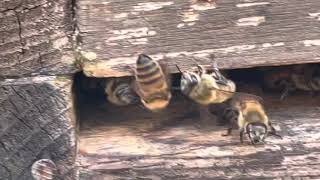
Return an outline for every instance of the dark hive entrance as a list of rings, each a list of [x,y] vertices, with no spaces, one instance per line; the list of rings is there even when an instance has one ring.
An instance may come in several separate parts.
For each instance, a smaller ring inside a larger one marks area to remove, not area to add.
[[[132,128],[136,128],[133,126],[137,126],[148,124],[152,126],[158,123],[157,121],[154,122],[150,120],[148,123],[134,123],[136,119],[137,120],[141,120],[150,118],[152,119],[156,119],[162,116],[166,116],[167,113],[174,113],[170,111],[176,111],[182,109],[186,110],[186,113],[192,111],[192,110],[185,105],[188,100],[182,96],[179,92],[175,91],[173,93],[173,98],[168,108],[162,112],[158,113],[153,113],[148,110],[140,103],[134,105],[122,106],[118,106],[108,102],[107,97],[105,93],[105,86],[106,78],[101,78],[87,77],[81,72],[75,75],[75,90],[77,101],[78,117],[79,115],[81,129],[86,128],[89,124],[93,126],[108,123],[124,124],[129,123],[133,123]],[[173,75],[173,78],[177,80],[179,78],[177,75]],[[178,81],[173,81],[174,86]],[[179,113],[175,116],[181,116]]]
[[[274,95],[280,98],[285,90],[288,89],[289,91],[287,97],[298,95],[317,95],[320,90],[320,64],[301,64],[299,65],[293,65],[273,67],[260,67],[256,68],[242,69],[230,70],[228,73],[230,78],[234,80],[237,84],[238,91],[243,92],[247,92],[255,94],[262,96]]]
[[[314,144],[319,141],[320,115],[318,107],[320,103],[318,96],[311,96],[307,93],[300,92],[292,94],[284,101],[279,101],[280,93],[276,91],[268,91],[263,88],[262,78],[264,71],[258,68],[231,70],[227,72],[228,76],[237,83],[239,91],[252,93],[262,96],[265,100],[270,119],[280,131],[285,139],[270,138],[265,146],[257,147],[246,145],[240,145],[237,130],[229,137],[222,137],[225,127],[215,126],[214,119],[205,122],[199,118],[197,106],[178,92],[173,93],[173,98],[168,108],[160,113],[151,113],[140,105],[134,105],[123,107],[115,106],[107,102],[102,86],[95,86],[95,82],[103,82],[105,79],[89,78],[80,73],[75,76],[75,86],[77,98],[77,107],[79,114],[80,128],[79,161],[81,179],[188,179],[192,178],[199,179],[220,179],[228,177],[237,177],[250,178],[287,176],[289,171],[292,176],[301,174],[294,169],[298,167],[310,167],[306,175],[320,175],[320,172],[311,170],[316,168],[306,164],[316,164],[313,162],[320,162],[319,157],[313,153],[320,147]],[[175,85],[179,84],[179,76],[177,75],[172,78]],[[294,158],[302,158],[305,164],[298,164]],[[311,159],[316,157],[316,161]],[[286,163],[290,166],[282,165]]]

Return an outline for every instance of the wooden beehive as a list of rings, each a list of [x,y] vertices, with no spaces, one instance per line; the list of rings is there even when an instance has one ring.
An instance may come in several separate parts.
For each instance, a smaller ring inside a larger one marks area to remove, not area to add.
[[[296,0],[261,0],[189,1],[158,1],[134,0],[130,1],[94,0],[33,0],[24,2],[12,1],[0,1],[0,179],[31,179],[31,165],[47,153],[58,169],[57,179],[219,179],[234,178],[253,179],[264,178],[268,179],[298,177],[316,179],[320,177],[319,140],[319,98],[306,95],[295,96],[281,103],[273,94],[261,94],[265,99],[271,119],[284,136],[283,141],[272,137],[265,146],[254,147],[246,145],[239,145],[238,136],[224,137],[219,136],[225,128],[216,126],[213,121],[200,119],[195,104],[177,92],[167,110],[162,113],[154,114],[138,106],[116,107],[105,102],[104,95],[88,94],[82,99],[78,97],[75,73],[81,71],[92,80],[99,78],[130,76],[138,54],[145,53],[155,59],[168,62],[171,73],[176,73],[175,63],[183,69],[191,69],[197,64],[209,66],[213,61],[208,57],[213,53],[219,65],[223,70],[264,66],[278,66],[294,64],[315,63],[320,62],[320,2],[313,0],[300,1]]]

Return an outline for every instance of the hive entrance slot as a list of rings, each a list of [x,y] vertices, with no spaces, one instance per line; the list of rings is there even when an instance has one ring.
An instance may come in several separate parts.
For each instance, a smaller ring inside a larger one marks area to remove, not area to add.
[[[174,96],[169,106],[166,110],[156,113],[154,113],[145,108],[140,102],[133,105],[122,106],[118,106],[112,103],[108,102],[107,96],[105,93],[105,82],[109,79],[105,78],[86,77],[83,73],[78,73],[75,77],[75,91],[77,99],[77,106],[81,129],[84,129],[89,126],[98,126],[102,125],[111,126],[115,125],[124,126],[134,129],[141,129],[141,131],[154,128],[159,126],[159,118],[165,123],[170,121],[167,120],[173,117],[187,116],[184,114],[189,114],[193,117],[192,108],[186,105],[191,102],[178,92],[173,92]],[[174,86],[177,86],[177,81],[179,77],[177,75],[173,75],[173,81]],[[184,113],[173,115],[175,111],[180,111],[181,109]],[[170,113],[170,117],[166,116]]]
[[[248,172],[257,172],[257,167],[264,171],[270,172],[270,177],[274,177],[280,174],[286,175],[286,173],[272,168],[274,163],[281,165],[286,155],[286,146],[298,147],[299,141],[303,141],[307,144],[287,153],[311,152],[308,145],[318,141],[315,137],[320,137],[317,127],[320,121],[318,109],[320,98],[311,96],[307,93],[295,93],[283,102],[279,100],[280,93],[261,90],[261,68],[253,68],[251,69],[231,70],[226,72],[239,86],[239,90],[263,96],[271,119],[284,137],[284,141],[274,138],[268,139],[267,145],[257,148],[250,147],[246,145],[240,146],[238,133],[236,130],[231,137],[222,137],[221,134],[225,132],[225,127],[219,127],[215,125],[213,117],[211,121],[202,121],[199,117],[197,106],[178,92],[173,92],[173,98],[168,108],[160,113],[153,113],[147,110],[140,105],[133,105],[121,107],[108,103],[102,87],[91,88],[85,93],[81,86],[81,82],[93,82],[104,80],[97,78],[88,78],[80,73],[75,76],[75,83],[77,98],[78,118],[80,122],[80,152],[78,160],[80,165],[80,174],[84,179],[101,178],[117,179],[132,177],[140,178],[159,179],[169,178],[174,179],[181,177],[217,179],[229,176],[235,176],[239,173],[243,174],[243,167],[247,167]],[[175,85],[179,83],[179,74],[172,78]],[[251,162],[265,162],[258,163],[251,169]],[[250,177],[250,173],[243,176]],[[306,132],[304,128],[310,128]],[[271,169],[264,169],[269,166]],[[292,126],[299,127],[293,129]],[[232,172],[227,171],[231,168]],[[175,173],[171,172],[173,168]]]

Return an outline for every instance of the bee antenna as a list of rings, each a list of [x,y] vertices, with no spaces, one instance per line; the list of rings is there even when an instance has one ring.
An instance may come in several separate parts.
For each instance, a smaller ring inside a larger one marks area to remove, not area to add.
[[[180,73],[182,73],[181,69],[180,68],[176,63],[175,65]]]
[[[175,64],[178,70],[181,74],[182,77],[185,78],[186,78],[184,74],[177,64]]]
[[[213,70],[218,70],[218,67],[216,59],[215,60],[215,55],[214,54],[210,54],[210,58],[213,62]]]

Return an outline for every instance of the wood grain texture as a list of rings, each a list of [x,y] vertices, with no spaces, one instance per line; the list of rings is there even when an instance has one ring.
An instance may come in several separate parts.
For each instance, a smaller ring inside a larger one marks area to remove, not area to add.
[[[59,176],[63,179],[74,179],[75,175],[74,163],[76,154],[75,121],[74,113],[71,94],[71,80],[67,78],[61,78],[53,76],[47,76],[45,77],[25,78],[12,80],[8,80],[0,82],[0,175],[0,179],[13,179],[11,180],[31,179],[31,165],[37,160],[44,158],[49,158],[56,163],[59,170]],[[50,157],[42,157],[45,155],[50,155]]]
[[[167,111],[163,114],[152,114],[138,107],[116,108],[108,106],[95,107],[91,105],[84,105],[81,110],[86,112],[81,115],[82,124],[80,134],[80,152],[78,161],[80,168],[80,179],[148,179],[152,180],[163,179],[296,179],[320,179],[320,150],[319,137],[320,120],[319,97],[302,96],[290,97],[286,102],[279,102],[278,96],[270,95],[265,95],[266,105],[271,120],[283,138],[282,140],[274,137],[267,138],[265,145],[255,146],[246,144],[240,145],[238,131],[233,132],[232,136],[223,138],[220,134],[225,133],[226,127],[216,126],[213,118],[209,121],[204,121],[198,117],[193,106],[183,98],[175,96]]]
[[[19,0],[7,1],[0,1],[0,76],[6,76],[10,77],[21,76],[26,76],[38,74],[67,74],[71,73],[75,70],[72,64],[74,60],[72,51],[72,47],[73,21],[72,0],[37,0],[23,1]]]
[[[183,68],[191,68],[195,63],[209,65],[212,60],[207,57],[211,53],[215,54],[219,65],[225,69],[241,68],[257,66],[294,64],[320,61],[319,16],[320,2],[315,0],[275,0],[253,1],[229,0],[217,1],[216,6],[207,4],[194,4],[190,1],[179,0],[175,1],[157,1],[135,0],[130,1],[96,0],[79,0],[77,15],[79,28],[82,41],[81,48],[85,53],[96,53],[96,58],[91,61],[86,61],[83,66],[86,74],[90,76],[103,77],[132,75],[129,67],[133,65],[139,53],[145,53],[156,59],[167,61],[171,68],[172,73],[177,71],[173,64],[178,64]]]

